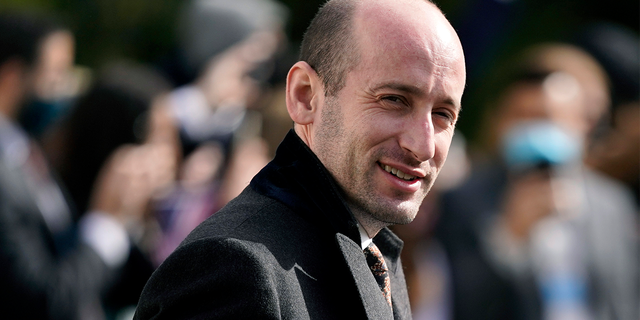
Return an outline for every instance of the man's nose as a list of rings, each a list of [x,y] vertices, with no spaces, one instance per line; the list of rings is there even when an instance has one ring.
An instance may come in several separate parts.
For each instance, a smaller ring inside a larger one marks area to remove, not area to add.
[[[433,121],[430,114],[428,112],[427,115],[422,115],[419,117],[414,117],[408,121],[405,125],[399,141],[401,147],[410,152],[416,157],[416,159],[422,162],[432,159],[435,155],[435,141]]]

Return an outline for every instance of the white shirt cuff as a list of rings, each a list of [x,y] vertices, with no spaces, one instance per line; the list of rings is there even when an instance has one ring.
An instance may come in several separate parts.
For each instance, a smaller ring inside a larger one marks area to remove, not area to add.
[[[97,211],[93,211],[85,215],[80,222],[80,235],[82,240],[92,247],[108,266],[113,267],[119,267],[125,262],[129,254],[130,246],[128,235],[124,226],[115,219],[107,214]]]

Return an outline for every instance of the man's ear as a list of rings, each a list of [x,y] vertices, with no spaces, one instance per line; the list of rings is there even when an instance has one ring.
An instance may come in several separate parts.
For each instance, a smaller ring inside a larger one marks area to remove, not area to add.
[[[286,103],[288,112],[293,121],[297,124],[302,125],[307,125],[314,122],[315,117],[318,113],[318,105],[324,94],[324,89],[315,70],[307,63],[303,61],[299,61],[290,68],[287,78],[286,93]]]

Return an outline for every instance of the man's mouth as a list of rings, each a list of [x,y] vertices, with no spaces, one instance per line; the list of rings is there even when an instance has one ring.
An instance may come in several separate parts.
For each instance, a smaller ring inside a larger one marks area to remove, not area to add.
[[[417,177],[403,172],[396,168],[391,167],[391,166],[380,164],[381,168],[387,172],[397,177],[406,181],[412,181],[416,179],[417,179]]]

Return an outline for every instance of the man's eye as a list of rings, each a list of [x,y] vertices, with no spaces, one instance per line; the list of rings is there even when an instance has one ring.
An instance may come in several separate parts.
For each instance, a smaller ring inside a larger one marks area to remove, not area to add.
[[[404,101],[401,97],[397,96],[385,96],[381,99],[384,100],[395,103],[404,103]]]
[[[455,115],[452,113],[448,111],[434,111],[433,113],[434,115],[451,123],[455,122]]]
[[[451,119],[453,118],[451,114],[448,112],[434,112],[435,115],[439,116],[444,118]]]

